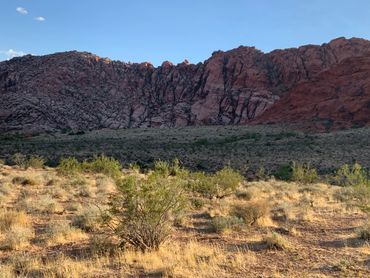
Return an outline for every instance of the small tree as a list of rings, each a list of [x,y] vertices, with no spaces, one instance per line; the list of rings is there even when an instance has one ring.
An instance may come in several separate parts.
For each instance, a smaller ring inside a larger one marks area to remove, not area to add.
[[[116,183],[117,187],[117,192],[111,197],[110,208],[104,216],[104,221],[112,230],[114,235],[119,239],[120,247],[130,245],[143,251],[154,249],[158,249],[160,245],[168,238],[171,233],[171,224],[175,218],[181,214],[185,208],[185,201],[182,182],[176,178],[167,178],[156,175],[151,175],[146,179],[132,176],[119,179]]]

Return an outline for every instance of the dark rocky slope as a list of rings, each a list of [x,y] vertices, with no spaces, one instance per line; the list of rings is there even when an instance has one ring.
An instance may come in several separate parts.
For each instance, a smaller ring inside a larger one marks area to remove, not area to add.
[[[369,69],[370,41],[355,38],[351,39],[339,38],[321,46],[309,45],[296,48],[275,51],[265,54],[253,47],[241,47],[226,52],[216,51],[206,62],[195,65],[186,62],[176,65],[166,62],[156,68],[148,63],[130,64],[104,59],[88,53],[72,52],[58,53],[45,56],[25,56],[0,63],[0,132],[14,131],[26,133],[65,130],[87,130],[107,128],[156,127],[168,127],[188,125],[266,123],[270,122],[303,124],[302,126],[319,129],[349,127],[353,125],[370,125],[369,96],[370,73]]]

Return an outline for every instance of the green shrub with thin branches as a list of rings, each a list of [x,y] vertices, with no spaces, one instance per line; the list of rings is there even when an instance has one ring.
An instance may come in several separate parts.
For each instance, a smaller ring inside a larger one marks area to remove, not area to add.
[[[61,159],[57,168],[58,173],[63,174],[61,175],[69,176],[74,175],[82,171],[82,166],[81,164],[76,158],[72,157],[69,157]]]
[[[82,164],[82,169],[85,171],[89,172],[105,174],[106,175],[113,178],[117,178],[121,175],[122,167],[119,161],[113,158],[114,157],[110,157],[103,155],[99,155],[101,156],[95,156],[93,160],[89,161],[84,161]]]
[[[131,176],[116,180],[117,191],[111,198],[110,207],[104,216],[104,222],[113,232],[113,236],[119,239],[120,247],[128,245],[143,251],[158,249],[161,244],[169,237],[174,219],[182,213],[186,207],[186,199],[184,193],[183,181],[174,177],[163,177],[152,173],[147,179]]]
[[[310,184],[318,181],[318,175],[316,169],[312,167],[309,163],[305,164],[301,164],[296,162],[293,162],[291,168],[292,166],[292,173],[291,180],[299,183],[306,184]]]
[[[189,189],[194,192],[200,194],[204,197],[209,198],[223,198],[235,192],[240,183],[243,179],[239,172],[235,170],[228,166],[227,166],[212,175],[207,174],[202,172],[197,172],[190,175],[189,179]]]

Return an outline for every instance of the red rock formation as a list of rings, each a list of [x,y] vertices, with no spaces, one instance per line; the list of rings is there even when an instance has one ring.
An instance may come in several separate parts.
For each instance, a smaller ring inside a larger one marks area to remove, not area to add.
[[[0,63],[0,131],[38,132],[68,129],[85,130],[104,128],[157,127],[167,127],[187,125],[222,124],[246,124],[252,122],[281,122],[299,119],[306,125],[322,128],[320,124],[321,118],[332,123],[331,128],[337,128],[368,124],[369,118],[364,107],[359,113],[347,107],[357,107],[355,102],[368,103],[368,84],[370,72],[366,66],[370,51],[370,42],[362,39],[349,39],[339,38],[321,46],[310,45],[292,49],[278,50],[265,54],[251,47],[242,47],[226,52],[218,51],[213,53],[211,58],[196,65],[183,62],[175,66],[167,62],[156,68],[149,63],[129,64],[100,58],[89,53],[67,52],[38,57],[29,55]],[[327,102],[326,110],[335,111],[336,106],[345,107],[341,110],[355,113],[353,117],[346,116],[347,112],[339,112],[316,116],[311,115],[309,122],[307,112],[304,119],[294,114],[282,113],[293,101],[303,107],[293,110],[300,114],[324,100],[316,95],[326,95],[325,99],[336,98],[335,107],[330,106],[331,102]],[[352,79],[356,73],[341,75],[343,70],[352,70],[357,67],[363,71],[362,79],[354,83]],[[364,91],[362,99],[346,96],[347,92],[356,93],[357,84],[361,84]],[[331,84],[339,80],[337,89],[332,89]],[[312,86],[319,86],[324,92]]]
[[[328,70],[322,72],[310,81],[302,82],[293,87],[288,94],[270,108],[260,117],[253,122],[258,123],[286,123],[300,127],[323,131],[335,129],[349,128],[357,126],[370,126],[370,56],[366,57],[361,57],[349,58],[334,66]]]

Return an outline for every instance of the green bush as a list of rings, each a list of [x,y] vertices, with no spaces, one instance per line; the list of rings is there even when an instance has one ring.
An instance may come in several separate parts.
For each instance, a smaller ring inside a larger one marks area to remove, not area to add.
[[[205,172],[196,172],[192,174],[191,175],[189,179],[188,187],[190,191],[198,193],[207,198],[211,198],[217,194],[217,191],[213,177],[204,173]]]
[[[292,169],[291,165],[287,164],[285,164],[280,166],[279,166],[277,170],[273,173],[274,177],[280,180],[287,181],[289,181],[291,179],[292,175]]]
[[[35,155],[37,156],[31,156],[27,161],[27,167],[38,168],[43,168],[45,163],[45,159],[43,157],[39,156]]]
[[[244,223],[243,219],[239,218],[235,216],[227,217],[219,216],[215,216],[217,217],[212,218],[211,223],[212,228],[214,232],[219,233],[225,232],[227,230],[239,230],[243,228],[245,224]]]
[[[229,167],[226,167],[221,170],[217,172],[213,175],[208,175],[202,172],[197,172],[192,174],[189,178],[189,187],[192,191],[200,194],[205,197],[210,198],[222,198],[235,192],[237,187],[244,178],[236,171]]]
[[[351,186],[366,185],[370,186],[370,181],[368,175],[361,165],[357,163],[353,164],[355,165],[350,166],[347,164],[345,164],[337,170],[335,176],[334,175],[334,180],[338,185],[345,186]]]
[[[155,161],[154,166],[154,172],[157,176],[158,175],[165,177],[168,177],[170,174],[170,166],[168,162],[159,160],[160,161]]]
[[[69,157],[61,159],[57,168],[58,173],[63,174],[61,175],[69,176],[74,175],[81,171],[82,169],[81,163],[75,158],[71,157]]]
[[[143,251],[154,249],[158,249],[160,245],[167,239],[171,232],[171,225],[176,217],[182,214],[186,206],[186,201],[181,180],[173,177],[167,178],[152,174],[146,179],[133,176],[123,178],[116,180],[117,191],[111,198],[110,203],[110,207],[104,217],[104,223],[113,230],[113,234],[119,239],[121,248],[127,244]]]
[[[172,176],[183,177],[181,178],[186,178],[189,174],[188,170],[182,167],[180,162],[178,159],[174,159],[171,163],[167,163],[169,162],[159,160],[154,163],[154,174],[157,175],[164,177]]]
[[[236,189],[242,181],[243,179],[239,172],[236,171],[230,167],[226,166],[221,170],[215,173],[214,177],[217,187],[217,197],[224,197],[225,195],[232,194]]]
[[[105,174],[106,175],[113,178],[118,178],[121,174],[122,167],[119,161],[111,157],[108,157],[104,155],[100,155],[102,156],[97,156],[91,161],[84,161],[82,164],[82,169],[89,172]]]
[[[190,198],[191,206],[195,209],[201,209],[205,204],[204,200],[200,198],[192,198],[191,200]]]
[[[174,159],[172,162],[170,169],[170,175],[172,176],[176,176],[182,178],[187,178],[189,175],[189,171],[183,167],[182,168],[181,163],[179,159]]]
[[[356,163],[352,166],[345,164],[339,169],[337,171],[334,177],[334,182],[339,185],[344,186],[350,189],[340,192],[344,195],[342,198],[349,203],[358,207],[366,213],[370,214],[370,178],[367,172],[363,169],[361,165]]]
[[[292,169],[292,174],[290,180],[293,181],[304,184],[310,184],[316,182],[318,179],[318,175],[316,169],[312,168],[309,164],[301,164],[294,162],[293,162],[291,167]]]

